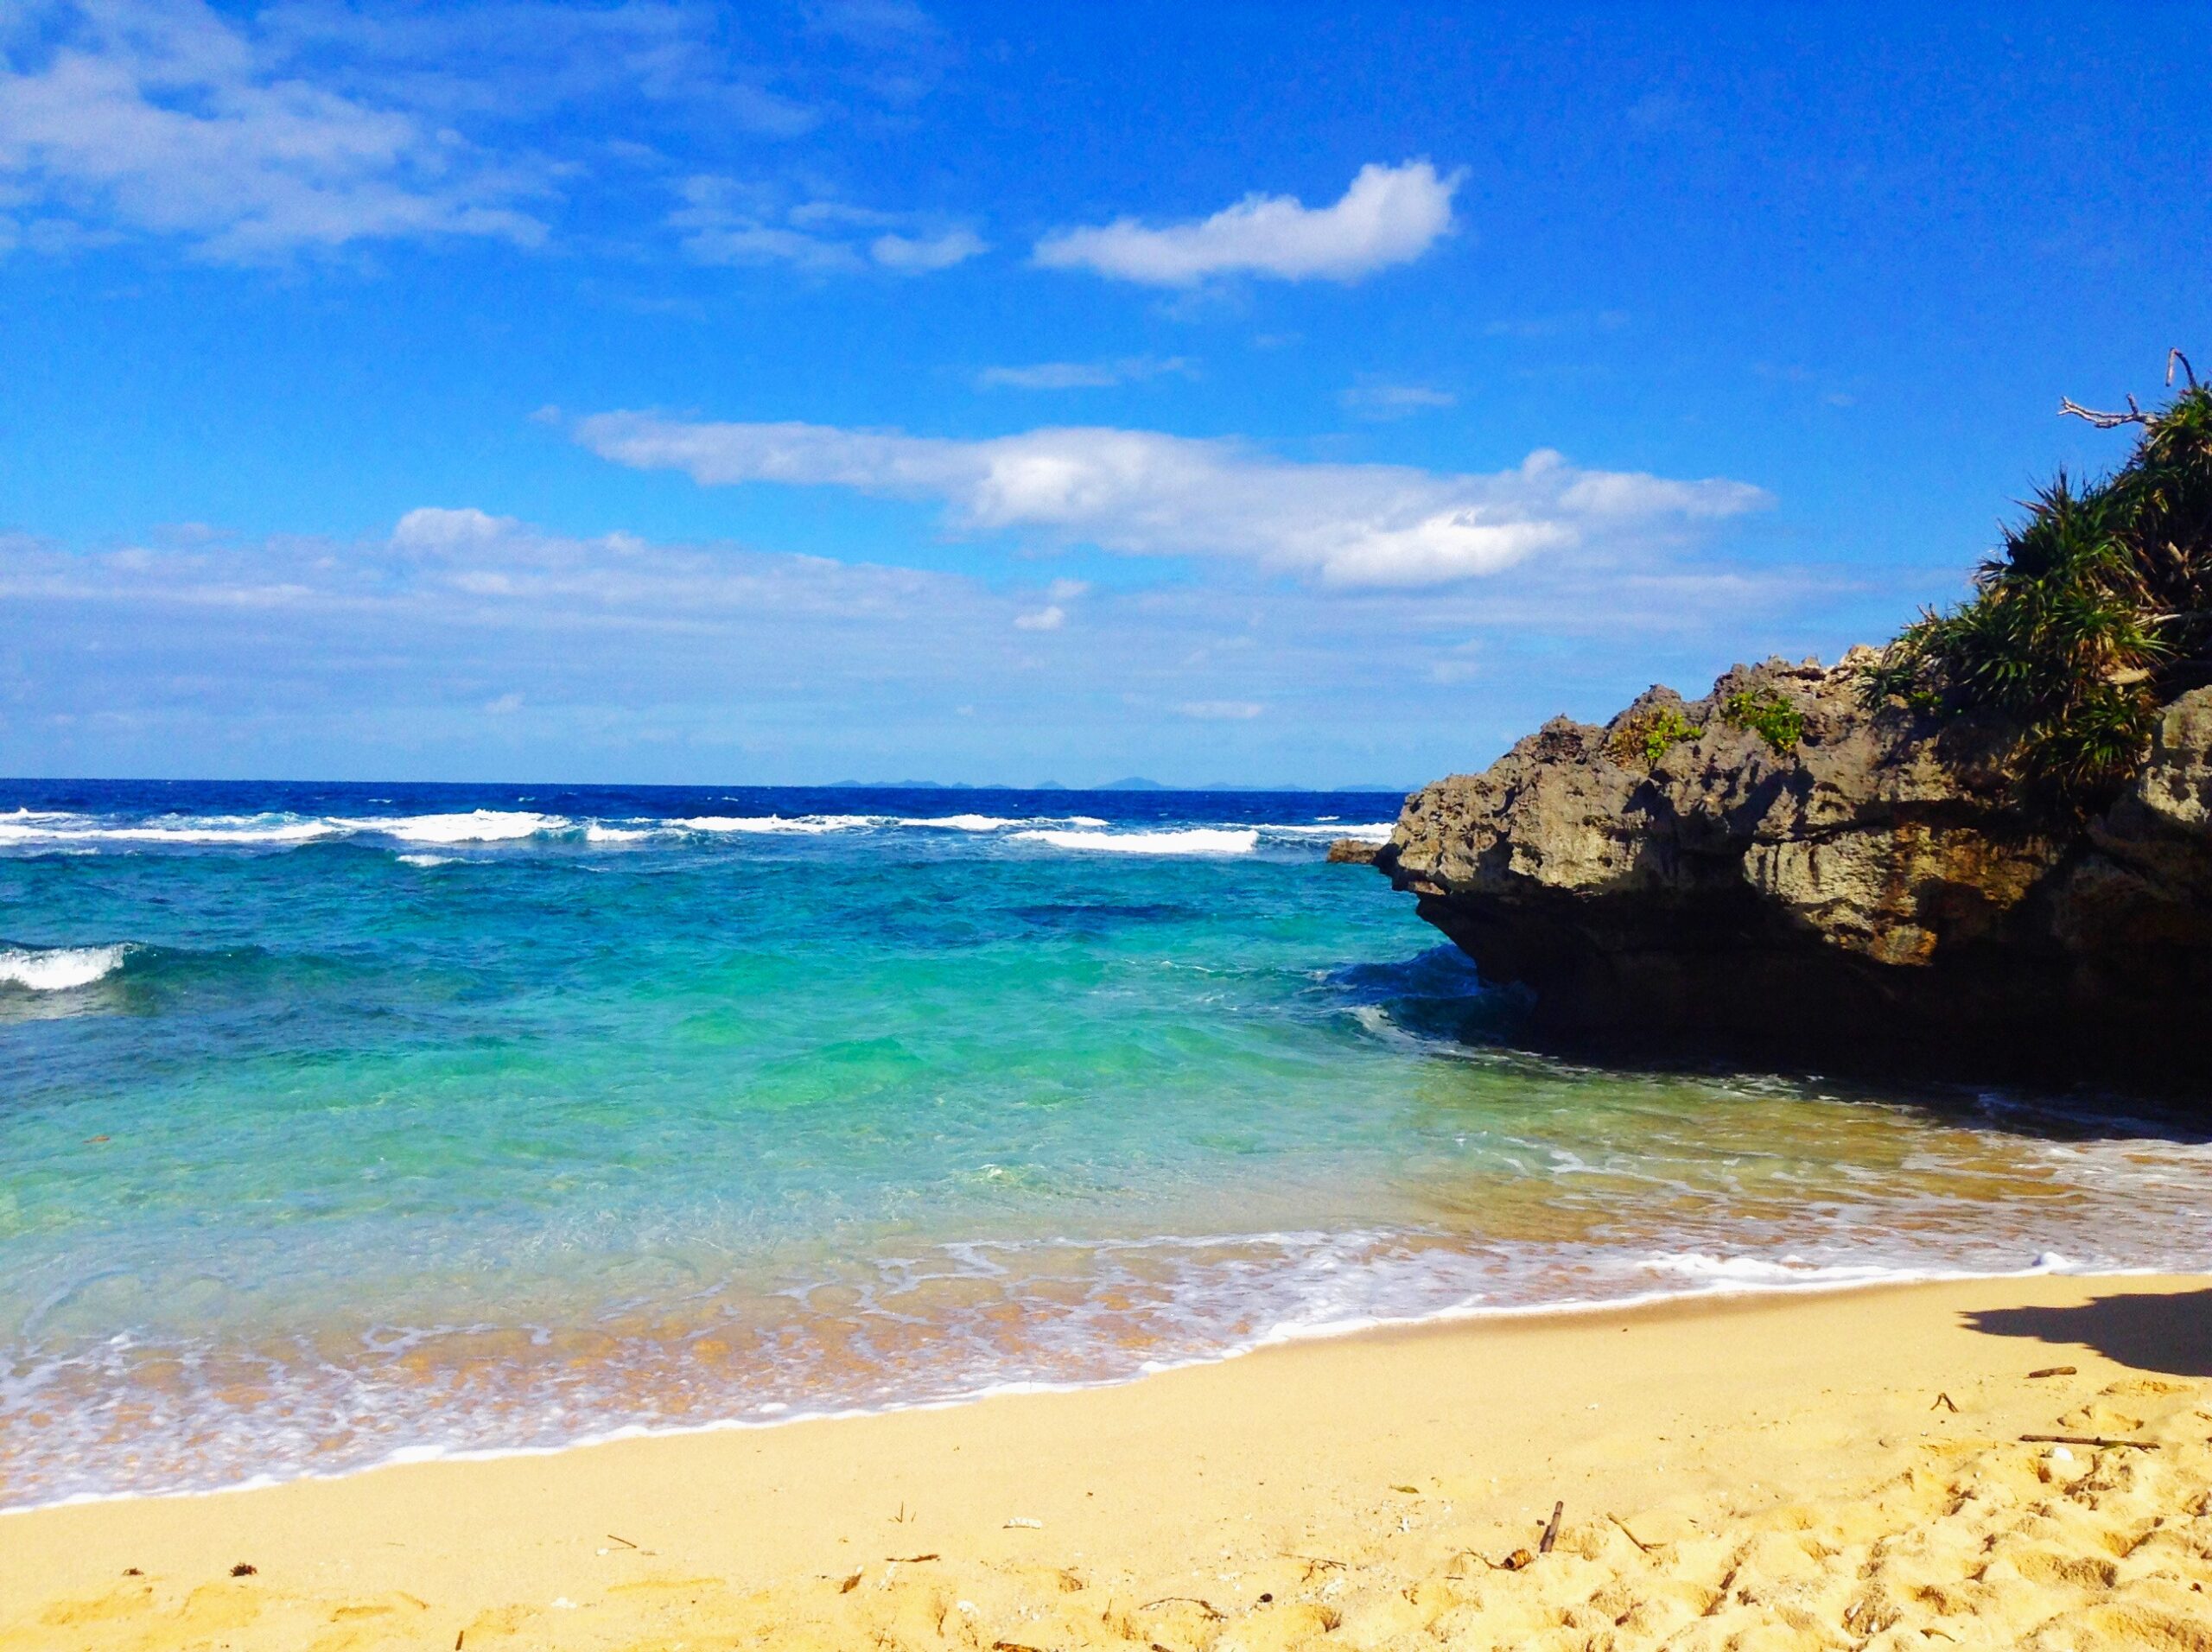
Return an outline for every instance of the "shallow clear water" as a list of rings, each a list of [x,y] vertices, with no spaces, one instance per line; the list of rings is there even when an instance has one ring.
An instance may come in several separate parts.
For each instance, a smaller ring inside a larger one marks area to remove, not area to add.
[[[97,785],[0,782],[0,1504],[346,1469],[405,1452],[549,1445],[613,1431],[944,1398],[1008,1382],[1096,1381],[1361,1320],[1954,1269],[2212,1266],[2212,1148],[2002,1097],[1857,1091],[1765,1077],[1601,1072],[1516,1053],[1503,1004],[1370,871],[1322,863],[1330,836],[1388,822],[1398,800],[1374,796]]]

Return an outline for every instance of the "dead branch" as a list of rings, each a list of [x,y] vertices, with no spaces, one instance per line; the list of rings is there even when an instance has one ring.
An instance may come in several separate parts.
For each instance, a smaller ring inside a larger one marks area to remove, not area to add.
[[[2128,424],[2150,424],[2153,416],[2142,411],[2132,394],[2128,398],[2128,410],[2125,412],[2095,410],[2082,406],[2066,397],[2062,397],[2059,416],[2080,417],[2098,429],[2108,429]]]

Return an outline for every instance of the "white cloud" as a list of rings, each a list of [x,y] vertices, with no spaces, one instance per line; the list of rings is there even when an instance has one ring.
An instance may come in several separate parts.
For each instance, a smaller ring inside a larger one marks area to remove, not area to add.
[[[912,103],[934,79],[942,48],[925,13],[893,0],[820,4],[810,30],[792,16],[749,18],[744,29],[696,0],[472,0],[467,5],[362,5],[356,0],[276,0],[246,6],[195,0],[0,0],[0,248],[64,253],[135,233],[178,238],[209,259],[255,263],[378,241],[473,236],[534,245],[547,237],[551,207],[584,181],[654,175],[684,153],[725,152],[733,133],[788,139],[814,130],[828,111]],[[704,237],[709,257],[868,265],[869,249],[834,234],[816,238],[840,250],[828,254],[788,235],[810,230],[794,218]],[[953,226],[884,213],[873,226],[914,243],[906,259],[951,259]],[[772,63],[747,61],[748,49],[772,53],[779,41],[791,49]],[[823,28],[845,45],[824,50]]]
[[[855,564],[721,543],[669,545],[621,534],[574,537],[466,506],[434,506],[361,542],[170,532],[137,546],[79,548],[0,532],[0,603],[10,615],[0,772],[275,772],[466,778],[499,766],[575,779],[823,781],[841,775],[1086,782],[1138,772],[1171,781],[1414,780],[1478,762],[1559,709],[1603,716],[1655,678],[1693,689],[1743,651],[1796,654],[1886,633],[1914,598],[1938,594],[1928,577],[1663,561],[1540,559],[1510,579],[1452,588],[1356,592],[1237,580],[999,585],[949,571]],[[1015,621],[1050,606],[1066,616],[1048,645]],[[1428,715],[1377,719],[1376,705],[1421,704]],[[1480,658],[1480,683],[1465,686],[1464,664]]]
[[[576,439],[603,457],[635,467],[682,469],[704,486],[770,481],[943,501],[954,527],[972,531],[1027,530],[1132,555],[1230,556],[1346,586],[1423,586],[1494,574],[1539,554],[1647,548],[1677,538],[1688,524],[1740,514],[1769,503],[1761,489],[1722,479],[1686,481],[1579,468],[1548,449],[1534,453],[1518,467],[1491,474],[1438,473],[1401,466],[1301,463],[1279,459],[1241,442],[1108,428],[1050,428],[995,439],[964,441],[798,423],[694,423],[639,413],[607,413],[579,421]]]
[[[626,0],[616,5],[579,5],[563,0],[471,0],[465,4],[359,5],[321,0],[278,0],[254,9],[252,30],[262,57],[286,67],[311,66],[337,89],[372,89],[378,98],[449,121],[485,118],[512,123],[588,105],[640,104],[655,117],[637,130],[661,139],[671,106],[682,106],[721,126],[786,138],[810,130],[821,118],[817,108],[766,89],[762,70],[733,57],[733,36],[708,10],[680,0]],[[610,143],[638,158],[654,152],[633,137],[615,136]]]
[[[1190,375],[1192,363],[1185,357],[1138,356],[1091,362],[1045,362],[1016,366],[995,366],[984,369],[977,376],[977,384],[983,388],[1010,388],[1044,391],[1112,387],[1172,374]]]
[[[493,542],[521,531],[521,524],[514,518],[494,516],[475,508],[418,507],[405,513],[396,525],[391,539],[394,546],[407,550],[434,551]]]
[[[1066,618],[1065,611],[1058,605],[1050,605],[1039,610],[1020,613],[1015,617],[1014,623],[1016,628],[1027,631],[1054,631],[1064,627]]]
[[[927,273],[949,268],[989,250],[987,243],[969,228],[925,226],[917,214],[893,213],[821,199],[784,207],[772,190],[721,176],[704,175],[686,179],[678,187],[684,203],[667,221],[682,233],[681,245],[688,254],[701,263],[734,265],[782,263],[816,273],[852,273],[874,266],[905,274]]]
[[[987,243],[969,230],[955,229],[934,236],[912,237],[893,232],[881,235],[870,245],[870,254],[877,264],[896,270],[917,272],[933,271],[949,268],[989,250]]]
[[[37,6],[10,19],[14,48],[0,62],[0,173],[69,217],[189,238],[203,256],[228,262],[267,259],[304,247],[334,248],[360,240],[444,235],[498,238],[528,245],[543,238],[544,225],[515,203],[534,191],[532,180],[492,165],[454,134],[415,113],[278,72],[262,61],[246,35],[199,0]]]
[[[1033,250],[1037,263],[1052,268],[1087,268],[1106,276],[1155,285],[1187,288],[1216,275],[1247,273],[1288,280],[1320,278],[1348,283],[1419,257],[1452,225],[1452,199],[1465,174],[1440,176],[1430,162],[1416,160],[1395,168],[1371,163],[1362,168],[1343,197],[1332,206],[1309,209],[1294,197],[1253,195],[1200,221],[1154,228],[1127,216],[1103,226],[1068,229],[1045,237]]]

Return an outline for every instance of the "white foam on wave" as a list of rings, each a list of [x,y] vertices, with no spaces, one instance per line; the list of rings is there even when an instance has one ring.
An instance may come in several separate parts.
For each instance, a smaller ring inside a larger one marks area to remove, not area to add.
[[[1644,1257],[1637,1266],[1643,1271],[1687,1280],[1706,1287],[1762,1287],[1872,1282],[1891,1279],[1919,1277],[1910,1271],[1872,1262],[1859,1264],[1819,1264],[1792,1255],[1772,1260],[1746,1255],[1721,1255],[1706,1253],[1673,1253]],[[2041,1268],[2044,1259],[2038,1256],[2036,1267]]]
[[[785,1391],[789,1398],[732,1393],[727,1410],[678,1418],[556,1401],[538,1415],[542,1427],[504,1441],[456,1418],[420,1413],[409,1420],[423,1435],[387,1435],[332,1465],[312,1455],[271,1454],[266,1428],[253,1431],[255,1471],[226,1473],[216,1464],[131,1486],[67,1490],[0,1506],[0,1513],[148,1496],[199,1496],[298,1481],[330,1481],[392,1465],[537,1458],[609,1442],[779,1427],[795,1422],[952,1408],[1001,1395],[1068,1393],[1124,1385],[1154,1375],[1233,1360],[1264,1349],[1399,1329],[1491,1320],[1566,1319],[1704,1299],[1852,1292],[1878,1286],[2011,1279],[2056,1272],[2086,1277],[2126,1277],[2152,1269],[2078,1264],[2047,1252],[2025,1267],[1837,1266],[1696,1253],[1612,1259],[1611,1266],[1571,1268],[1554,1283],[1568,1288],[1530,1300],[1476,1255],[1411,1255],[1386,1230],[1345,1231],[1180,1235],[1105,1240],[973,1241],[943,1248],[970,1257],[980,1274],[999,1274],[1005,1252],[1074,1245],[1108,1261],[1122,1252],[1158,1262],[1173,1252],[1274,1251],[1295,1279],[1281,1280],[1281,1269],[1236,1266],[1215,1284],[1230,1286],[1249,1312],[1227,1315],[1146,1357],[1101,1358],[1111,1345],[1090,1349],[1091,1359],[1046,1361],[1045,1374],[954,1363],[918,1385],[877,1387],[872,1393]],[[1692,1275],[1646,1288],[1607,1289],[1605,1279],[1626,1280],[1645,1268]],[[404,1391],[371,1386],[353,1397],[397,1401]],[[1263,1289],[1271,1274],[1288,1292]]]
[[[90,985],[121,968],[129,948],[124,944],[97,946],[48,949],[16,948],[0,949],[0,985],[10,985],[37,992],[63,991]]]
[[[708,816],[672,820],[668,824],[682,830],[708,834],[814,835],[863,828],[878,823],[878,817],[867,816]]]
[[[585,835],[587,842],[597,843],[626,843],[647,840],[654,835],[651,829],[611,826],[594,822],[587,826]]]
[[[396,858],[400,864],[420,867],[431,867],[454,863],[459,857],[425,853],[400,854]]]
[[[346,819],[334,823],[345,830],[391,836],[410,842],[447,844],[514,841],[568,829],[571,823],[563,817],[528,811],[506,811],[480,809],[464,813],[442,813],[400,817]]]
[[[298,844],[332,836],[342,828],[329,822],[268,814],[251,816],[171,816],[130,824],[100,824],[82,815],[32,815],[21,810],[0,821],[0,844],[61,843],[240,845]]]
[[[980,834],[1007,830],[1017,827],[1040,829],[1057,827],[1104,828],[1110,823],[1105,820],[1088,816],[1005,817],[971,813],[965,813],[932,817],[899,817],[895,823],[903,828],[953,830]]]
[[[1258,842],[1258,829],[1197,828],[1180,829],[1116,832],[1083,829],[1047,829],[1014,833],[1016,840],[1043,842],[1061,849],[1153,855],[1235,855],[1253,852]]]
[[[1332,823],[1311,824],[1267,824],[1258,828],[1262,833],[1297,837],[1324,836],[1332,839],[1350,839],[1378,844],[1389,842],[1395,823],[1381,823],[1351,824]]]

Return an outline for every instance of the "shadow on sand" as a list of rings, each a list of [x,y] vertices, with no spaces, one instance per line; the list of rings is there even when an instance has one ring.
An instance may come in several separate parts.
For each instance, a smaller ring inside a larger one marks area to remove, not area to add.
[[[2212,1377],[2212,1287],[2177,1294],[2133,1294],[2096,1298],[2078,1306],[2029,1306],[1967,1312],[1963,1318],[1971,1328],[1993,1335],[2025,1337],[2062,1347],[2085,1347],[2116,1362],[2142,1370],[2192,1378]]]

